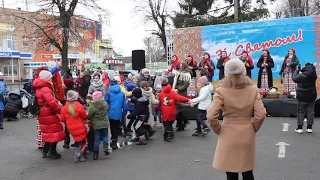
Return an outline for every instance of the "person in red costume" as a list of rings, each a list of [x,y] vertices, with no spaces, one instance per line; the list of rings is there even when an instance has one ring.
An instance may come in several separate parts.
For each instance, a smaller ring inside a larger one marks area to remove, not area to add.
[[[170,84],[168,84],[167,80],[165,80],[162,85],[164,90],[160,93],[159,98],[159,103],[161,108],[162,114],[162,118],[164,126],[165,131],[164,134],[164,140],[169,142],[173,140],[174,136],[173,127],[172,125],[176,118],[176,102],[188,102],[189,100],[188,98],[181,96],[177,93],[174,91],[172,91],[172,88]]]
[[[211,59],[211,55],[207,52],[204,53],[204,57],[203,59],[200,63],[199,66],[201,70],[201,76],[207,76],[209,82],[212,82],[212,79],[214,75],[215,66],[213,61]]]
[[[53,84],[52,79],[53,75],[49,71],[43,70],[39,73],[39,78],[34,79],[33,84],[34,89],[36,90],[35,93],[40,109],[38,117],[39,122],[42,135],[42,140],[45,144],[43,150],[43,158],[61,159],[61,155],[57,153],[56,148],[58,142],[65,139],[65,135],[63,127],[61,123],[58,115],[61,111],[62,106],[60,102],[55,98],[53,91]]]
[[[107,72],[103,72],[102,76],[103,74],[103,79],[102,80],[105,85],[106,85],[107,89],[109,89],[110,81],[109,77]],[[121,82],[123,78],[121,75],[120,78],[122,77]]]
[[[250,55],[249,55],[247,51],[243,51],[242,54],[239,59],[243,61],[245,65],[247,74],[247,76],[251,78],[251,70],[254,69],[254,64],[253,60]]]
[[[196,70],[198,70],[197,62],[198,61],[194,60],[194,58],[192,54],[189,54],[187,57],[186,62],[192,70],[192,75],[191,73],[192,78],[194,78],[198,75],[196,75]]]
[[[168,72],[170,73],[174,73],[174,70],[179,70],[179,67],[181,63],[180,64],[179,58],[175,55],[172,56],[171,66]]]

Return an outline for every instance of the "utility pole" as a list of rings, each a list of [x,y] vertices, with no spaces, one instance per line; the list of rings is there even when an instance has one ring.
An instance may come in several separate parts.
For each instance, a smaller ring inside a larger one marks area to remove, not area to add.
[[[4,9],[4,0],[2,0],[2,6]]]
[[[239,16],[238,12],[239,2],[238,0],[234,0],[234,17],[235,23],[239,22]]]

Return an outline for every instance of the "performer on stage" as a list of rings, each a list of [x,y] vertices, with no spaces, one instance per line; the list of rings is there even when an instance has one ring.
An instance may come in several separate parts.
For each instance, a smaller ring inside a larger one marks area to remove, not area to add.
[[[292,76],[294,72],[297,68],[298,63],[299,65],[299,60],[295,53],[295,51],[292,47],[290,50],[289,48],[288,54],[285,56],[280,73],[280,76],[285,78],[284,79],[283,83],[284,85],[284,90],[283,94],[285,95],[289,95],[291,91],[292,92],[295,92],[296,90],[296,85],[294,81],[292,80]]]
[[[267,93],[269,90],[273,85],[272,69],[274,66],[274,62],[270,54],[269,50],[265,49],[264,51],[263,49],[263,54],[261,55],[257,64],[257,67],[260,68],[258,75],[258,88],[260,88],[260,94],[262,94],[266,97]]]
[[[189,87],[187,89],[187,95],[188,93],[187,97],[191,98],[195,98],[197,96],[196,87],[197,72],[196,72],[199,68],[197,64],[197,62],[194,58],[192,54],[189,54],[187,57],[186,62],[188,65],[191,70],[192,68],[192,72],[191,75],[192,79],[191,79]]]
[[[217,62],[217,69],[219,69],[219,80],[223,79],[225,77],[224,70],[225,63],[230,59],[228,56],[226,51],[222,51],[221,55]]]
[[[210,56],[211,55],[207,52],[204,53],[204,57],[203,59],[200,63],[199,66],[201,70],[201,76],[207,76],[209,82],[211,83],[212,81],[212,79],[214,75],[215,66],[213,61],[211,60]]]
[[[173,83],[175,75],[176,74],[179,72],[180,66],[181,64],[178,58],[178,56],[174,55],[172,57],[171,63],[168,70],[168,78],[169,84],[173,85]]]
[[[250,55],[249,55],[247,51],[243,51],[242,54],[239,59],[243,61],[245,65],[246,69],[246,75],[251,78],[251,70],[254,69],[254,65],[253,60]]]

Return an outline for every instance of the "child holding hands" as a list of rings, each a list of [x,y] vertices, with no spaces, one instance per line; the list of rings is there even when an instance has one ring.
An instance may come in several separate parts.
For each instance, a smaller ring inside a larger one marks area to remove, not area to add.
[[[61,113],[60,120],[66,122],[66,125],[69,132],[73,137],[76,143],[80,144],[79,145],[75,153],[74,158],[74,162],[76,163],[85,161],[84,154],[86,152],[87,144],[87,129],[83,121],[88,119],[88,116],[83,106],[78,101],[78,97],[79,97],[78,93],[70,89],[67,93],[67,101],[64,106]]]

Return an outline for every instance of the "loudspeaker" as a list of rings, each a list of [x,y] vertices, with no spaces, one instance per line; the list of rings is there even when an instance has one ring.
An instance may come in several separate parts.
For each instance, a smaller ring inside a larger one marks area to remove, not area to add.
[[[139,71],[144,68],[145,68],[146,64],[145,63],[145,51],[143,50],[133,50],[132,53],[132,69],[135,70],[139,70]]]

